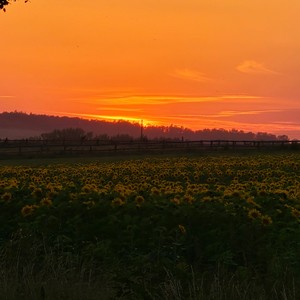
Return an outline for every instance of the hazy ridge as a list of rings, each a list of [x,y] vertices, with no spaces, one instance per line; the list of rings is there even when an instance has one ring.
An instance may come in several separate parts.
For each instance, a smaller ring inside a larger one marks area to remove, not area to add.
[[[80,128],[87,132],[92,132],[94,137],[106,135],[109,137],[122,136],[129,136],[133,138],[139,138],[141,135],[141,125],[138,123],[133,123],[122,120],[111,122],[99,120],[88,120],[75,117],[64,117],[46,115],[32,114],[28,114],[20,112],[4,112],[0,114],[0,139],[6,139],[39,138],[42,133],[50,132],[56,129],[60,130],[67,128]],[[255,133],[234,129],[230,130],[220,129],[212,129],[192,130],[187,128],[170,125],[171,126],[148,126],[143,128],[143,135],[149,139],[174,139],[197,140],[213,139],[234,140],[287,140],[289,136],[283,135],[276,136],[276,135],[264,132]]]

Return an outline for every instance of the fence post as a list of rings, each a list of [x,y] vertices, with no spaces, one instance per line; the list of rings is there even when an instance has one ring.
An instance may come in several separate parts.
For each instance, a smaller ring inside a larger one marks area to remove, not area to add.
[[[257,142],[257,148],[260,149],[260,143],[262,142],[258,141]]]

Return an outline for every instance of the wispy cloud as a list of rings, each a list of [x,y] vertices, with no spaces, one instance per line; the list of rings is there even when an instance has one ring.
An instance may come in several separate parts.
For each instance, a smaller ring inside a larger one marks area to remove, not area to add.
[[[265,110],[256,110],[238,111],[221,111],[219,114],[220,117],[228,117],[240,115],[258,115],[267,113],[282,112],[282,110],[280,109],[267,109]]]
[[[183,119],[200,119],[198,118],[207,119],[213,119],[211,118],[218,119],[223,119],[229,117],[240,116],[244,115],[246,116],[257,115],[261,115],[267,113],[281,112],[283,110],[271,110],[265,109],[267,110],[257,110],[237,111],[222,111],[210,113],[202,114],[193,114],[195,113],[187,114],[171,115],[170,118]]]
[[[173,72],[169,73],[170,76],[181,79],[194,81],[199,82],[205,82],[210,80],[212,80],[203,73],[199,72],[199,71],[186,68],[182,69],[175,69]]]
[[[220,98],[225,99],[238,99],[236,100],[245,99],[259,99],[263,98],[260,96],[250,95],[245,95],[241,94],[239,95],[228,95],[220,96]]]
[[[245,60],[236,67],[237,70],[243,73],[254,74],[279,74],[279,73],[266,67],[263,63],[260,63],[254,60]]]
[[[6,95],[0,95],[0,98],[13,98],[16,96]]]
[[[175,103],[195,103],[206,102],[231,101],[250,100],[252,101],[261,99],[261,96],[249,95],[231,95],[209,96],[203,96],[181,95],[177,96],[167,95],[137,95],[125,96],[117,97],[119,96],[107,97],[102,98],[98,96],[88,99],[84,97],[75,99],[74,98],[71,100],[85,103],[106,105],[110,107],[110,106],[114,105],[117,107],[121,107],[122,110],[125,106],[148,105],[168,104]]]
[[[124,107],[108,106],[103,106],[105,107],[97,108],[96,109],[96,110],[107,111],[115,111],[132,112],[138,112],[142,109],[138,108],[128,108]]]

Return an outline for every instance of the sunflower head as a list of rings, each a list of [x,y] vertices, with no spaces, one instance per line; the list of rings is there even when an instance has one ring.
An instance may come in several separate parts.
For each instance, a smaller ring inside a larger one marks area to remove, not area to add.
[[[52,204],[53,204],[51,199],[47,198],[43,198],[40,202],[41,205],[46,206],[52,206]]]
[[[249,218],[253,220],[258,218],[261,217],[261,212],[256,209],[251,209],[250,211],[249,209],[248,216]]]
[[[139,195],[137,197],[136,195],[135,201],[137,206],[141,206],[144,202],[145,200],[143,196]]]
[[[183,234],[186,234],[186,230],[184,226],[180,224],[178,226],[179,231]]]
[[[34,210],[34,206],[32,205],[28,205],[24,206],[21,210],[22,215],[25,217],[26,217],[32,214]]]
[[[273,224],[271,223],[273,222],[271,217],[266,215],[265,215],[261,217],[261,223],[265,226]]]
[[[12,198],[12,196],[10,192],[4,192],[6,193],[2,194],[1,199],[2,200],[6,201],[10,201]]]

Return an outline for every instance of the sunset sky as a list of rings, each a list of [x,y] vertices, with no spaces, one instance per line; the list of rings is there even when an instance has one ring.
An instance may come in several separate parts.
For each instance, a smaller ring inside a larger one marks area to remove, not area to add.
[[[256,132],[261,131],[287,135],[291,138],[300,138],[300,0],[254,0],[250,1],[232,0],[74,0],[31,0],[27,4],[20,0],[8,6],[6,12],[0,11],[0,54],[1,58],[0,73],[0,111],[18,111],[53,115],[78,116],[86,118],[144,120],[144,124],[174,125],[197,129],[210,128],[239,129]]]

